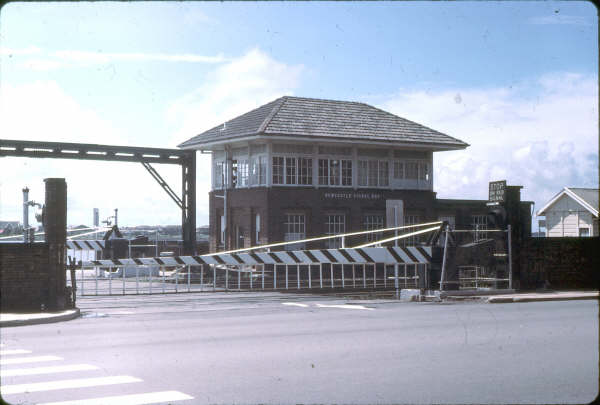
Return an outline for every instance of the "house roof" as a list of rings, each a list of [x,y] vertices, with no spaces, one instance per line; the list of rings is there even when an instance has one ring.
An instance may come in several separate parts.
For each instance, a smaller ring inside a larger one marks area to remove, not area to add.
[[[535,214],[539,216],[545,215],[545,212],[559,199],[563,196],[566,195],[573,199],[595,216],[598,217],[599,213],[598,209],[599,205],[599,189],[585,188],[574,188],[564,187],[564,189],[557,194],[544,206]]]
[[[284,96],[202,133],[182,143],[177,147],[189,149],[198,149],[220,143],[256,136],[267,137],[282,137],[333,140],[379,142],[402,144],[420,145],[433,150],[448,150],[463,149],[470,145],[460,140],[364,103]]]

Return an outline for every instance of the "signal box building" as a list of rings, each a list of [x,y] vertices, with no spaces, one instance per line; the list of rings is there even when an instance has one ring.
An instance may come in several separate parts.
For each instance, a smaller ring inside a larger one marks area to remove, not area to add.
[[[181,144],[181,148],[208,151],[212,154],[212,189],[209,195],[210,215],[210,248],[211,252],[341,233],[428,222],[443,219],[458,227],[486,226],[487,201],[437,200],[433,187],[433,153],[468,148],[468,143],[363,103],[292,97],[282,97],[198,135]],[[286,249],[340,248],[339,238],[305,244],[288,245]],[[346,241],[346,246],[364,243],[375,236],[358,236]],[[418,238],[414,237],[402,243],[416,243]]]

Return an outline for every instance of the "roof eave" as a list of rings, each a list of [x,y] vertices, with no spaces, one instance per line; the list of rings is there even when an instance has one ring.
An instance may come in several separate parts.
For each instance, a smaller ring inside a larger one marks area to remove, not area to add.
[[[447,144],[431,142],[406,142],[391,140],[375,139],[365,140],[346,138],[320,136],[302,135],[271,134],[259,133],[226,138],[227,139],[204,142],[200,141],[188,144],[184,143],[177,146],[183,149],[209,149],[213,147],[233,142],[239,142],[250,141],[259,139],[270,140],[280,140],[289,141],[293,139],[300,141],[314,142],[316,140],[324,142],[338,143],[367,144],[391,145],[399,147],[404,147],[429,150],[434,151],[442,151],[463,150],[470,146],[468,143],[458,144]]]

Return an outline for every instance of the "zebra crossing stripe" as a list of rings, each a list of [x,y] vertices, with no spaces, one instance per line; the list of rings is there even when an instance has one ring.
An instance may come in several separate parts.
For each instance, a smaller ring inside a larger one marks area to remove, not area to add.
[[[403,263],[430,263],[432,246],[424,246],[410,247],[376,247],[310,250],[296,251],[256,252],[216,254],[201,256],[185,256],[150,258],[122,259],[92,260],[82,263],[86,267],[92,266],[111,267],[122,266],[151,265],[172,266],[191,265],[195,266],[204,264],[237,266],[242,265],[272,264],[285,265],[330,263],[341,264],[382,263],[388,264]]]
[[[115,405],[139,405],[163,403],[170,403],[175,401],[188,400],[194,399],[194,397],[188,395],[177,391],[163,391],[161,392],[154,392],[148,393],[101,397],[84,399],[45,403],[37,405],[104,405],[108,404]]]
[[[26,376],[28,375],[51,374],[65,372],[82,371],[95,370],[99,368],[93,365],[83,364],[75,364],[73,365],[49,366],[44,367],[40,367],[26,368],[18,369],[0,370],[0,377]]]
[[[0,365],[17,364],[31,363],[40,362],[50,361],[63,360],[61,357],[48,355],[46,356],[25,357],[5,359],[0,359]]]
[[[66,389],[71,388],[78,388],[109,385],[140,382],[144,380],[129,376],[110,376],[108,377],[101,377],[74,379],[22,384],[4,385],[0,387],[1,392],[3,395],[45,391]]]

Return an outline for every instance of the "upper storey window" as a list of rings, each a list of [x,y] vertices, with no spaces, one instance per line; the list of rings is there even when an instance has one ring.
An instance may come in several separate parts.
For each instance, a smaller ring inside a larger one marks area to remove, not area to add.
[[[312,158],[296,157],[290,157],[274,156],[272,159],[272,181],[274,185],[312,185]]]
[[[358,185],[366,187],[387,187],[389,184],[388,161],[374,160],[358,160]]]
[[[318,163],[319,173],[319,185],[340,186],[352,186],[352,161],[344,159],[319,159]]]

